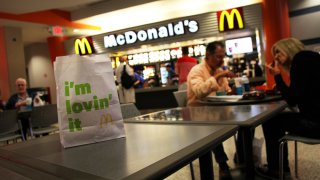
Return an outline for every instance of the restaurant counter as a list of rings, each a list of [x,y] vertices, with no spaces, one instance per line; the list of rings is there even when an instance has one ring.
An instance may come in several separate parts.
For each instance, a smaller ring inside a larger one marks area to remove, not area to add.
[[[136,105],[138,109],[151,109],[164,108],[168,108],[177,107],[178,105],[173,94],[173,92],[178,90],[178,86],[166,86],[162,87],[151,87],[139,89],[135,89],[136,101]],[[262,85],[265,81],[265,77],[257,77],[253,78],[249,78],[250,86],[254,87],[258,85]],[[233,79],[229,81],[230,86],[234,85],[234,81]]]
[[[177,107],[178,105],[174,97],[173,92],[178,90],[178,86],[166,86],[164,87],[156,87],[139,89],[135,89],[136,101],[136,105],[138,109],[147,109],[166,108]]]
[[[253,87],[264,84],[266,81],[265,77],[253,77],[249,78],[249,83],[251,87]],[[230,79],[232,80],[229,80],[229,84],[231,87],[234,83],[234,79]]]

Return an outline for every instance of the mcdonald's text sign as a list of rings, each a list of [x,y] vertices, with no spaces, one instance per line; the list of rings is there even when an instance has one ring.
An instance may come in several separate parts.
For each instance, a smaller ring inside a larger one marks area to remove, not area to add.
[[[222,32],[230,30],[234,30],[243,29],[244,27],[244,23],[243,12],[242,8],[235,8],[231,9],[220,11],[217,12],[218,23],[219,31]]]
[[[74,43],[75,53],[81,55],[85,55],[92,54],[94,53],[94,49],[93,44],[92,37],[86,37],[82,38],[76,39]]]

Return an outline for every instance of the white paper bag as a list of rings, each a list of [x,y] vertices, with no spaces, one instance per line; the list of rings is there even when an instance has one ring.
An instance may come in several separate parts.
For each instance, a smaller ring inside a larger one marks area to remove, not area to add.
[[[62,144],[65,148],[80,145],[98,142],[118,138],[125,137],[123,121],[112,68],[110,59],[105,55],[96,55],[84,57],[76,55],[57,57],[54,65],[54,69],[57,91],[57,101],[60,135],[60,139]]]

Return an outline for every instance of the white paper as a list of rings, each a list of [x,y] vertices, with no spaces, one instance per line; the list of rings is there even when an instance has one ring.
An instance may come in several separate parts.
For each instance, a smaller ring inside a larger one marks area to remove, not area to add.
[[[82,57],[77,55],[58,57],[57,58],[54,64],[54,69],[57,91],[57,101],[60,135],[60,139],[62,144],[65,148],[75,146],[103,141],[123,137],[125,136],[123,121],[118,96],[116,89],[111,62],[107,55],[95,55],[86,57]]]
[[[208,96],[207,95],[206,100],[213,101],[224,101],[231,102],[235,102],[241,99],[242,99],[242,95],[227,95],[225,96]]]

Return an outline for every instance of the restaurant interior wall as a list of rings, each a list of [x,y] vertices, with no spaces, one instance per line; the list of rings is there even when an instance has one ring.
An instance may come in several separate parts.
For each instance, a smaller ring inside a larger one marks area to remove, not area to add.
[[[218,31],[218,23],[217,16],[216,12],[205,13],[193,16],[178,18],[146,25],[116,31],[102,34],[98,35],[92,37],[96,53],[109,53],[115,55],[121,54],[123,55],[127,55],[133,52],[137,53],[142,52],[150,52],[150,49],[157,50],[182,47],[182,44],[187,45],[196,45],[200,43],[208,43],[215,40],[223,40],[247,36],[253,36],[258,35],[260,40],[260,46],[263,46],[262,39],[263,34],[262,29],[262,25],[261,4],[256,4],[243,7],[245,28],[244,30],[239,30],[224,32],[222,33]],[[153,28],[157,27],[164,26],[169,23],[183,21],[181,20],[194,20],[198,22],[199,31],[195,33],[190,33],[182,35],[161,39],[161,38],[152,40],[147,42],[137,42],[133,44],[129,44],[110,48],[104,48],[104,36],[114,34],[123,34],[124,32],[131,31],[145,30],[149,28]],[[74,39],[69,39],[71,40],[65,41],[65,46],[67,54],[74,54]],[[260,60],[260,64],[264,64],[263,48],[259,48],[261,56],[259,56]],[[160,69],[157,68],[158,73],[160,73]],[[255,34],[257,30],[259,33]],[[159,65],[155,66],[159,68]],[[154,65],[155,63],[151,64]]]
[[[318,31],[312,31],[320,28],[318,23],[314,23],[311,19],[316,19],[319,15],[319,10],[311,12],[308,10],[313,9],[319,9],[320,1],[308,0],[301,1],[299,0],[288,0],[290,14],[291,28],[292,34],[300,39],[306,43],[307,41],[307,47],[313,50],[320,51],[319,44],[319,39],[320,35]],[[16,76],[26,77],[25,62],[23,56],[22,58],[19,56],[23,55],[23,50],[20,54],[20,49],[24,49],[17,43],[13,43],[19,48],[10,48],[6,46],[6,42],[11,42],[10,38],[10,34],[15,34],[15,38],[16,37],[21,37],[21,33],[16,34],[14,33],[18,30],[10,31],[13,29],[18,29],[20,32],[19,28],[5,27],[0,27],[2,29],[7,32],[5,37],[1,37],[5,40],[4,45],[2,50],[6,50],[9,57],[14,59],[10,61],[6,59],[9,63],[16,60],[20,61],[16,63],[12,63],[16,67],[13,72],[10,70],[7,74],[8,76],[10,72],[10,78],[3,81],[3,77],[2,73],[5,71],[1,71],[1,77],[1,81],[9,85],[3,89],[4,86],[0,85],[0,88],[2,92],[2,98],[6,99],[13,93],[15,92],[14,81]],[[298,16],[292,16],[291,14],[300,10],[303,11],[310,12],[305,14],[301,14]],[[302,25],[302,24],[308,27],[313,26],[317,26],[314,28],[308,28],[310,31],[305,31],[306,28],[296,27],[293,25]],[[245,10],[245,20],[246,20],[255,16],[250,17],[246,14],[249,12]],[[254,7],[260,4],[256,4],[245,7],[245,9]],[[0,61],[3,66],[3,54],[1,54]],[[298,37],[301,36],[307,36],[307,40],[302,37]],[[260,16],[261,12],[258,12],[258,16]],[[260,11],[259,8],[255,11]],[[261,21],[257,23],[263,23]],[[313,17],[316,16],[316,18]],[[264,56],[261,57],[264,58]]]
[[[178,48],[185,46],[204,44],[218,40],[223,40],[252,36],[258,36],[260,48],[260,59],[263,65],[264,61],[263,43],[262,8],[260,3],[243,7],[244,24],[245,28],[241,30],[235,30],[222,33],[218,31],[218,21],[216,12],[212,12],[178,18],[140,26],[129,28],[119,30],[98,35],[92,36],[93,43],[96,54],[106,54],[117,59],[121,56],[126,56],[132,54]],[[177,36],[160,39],[154,39],[147,42],[146,41],[109,48],[106,49],[104,45],[104,37],[110,35],[115,35],[122,34],[128,31],[138,32],[141,30],[146,30],[154,28],[158,28],[162,26],[166,26],[171,23],[175,24],[185,20],[192,20],[197,22],[199,26],[199,30],[195,33],[188,33]],[[139,109],[152,108],[176,107],[177,105],[173,96],[172,92],[178,90],[177,86],[167,86],[165,87],[160,87],[140,89],[136,89],[136,105]],[[83,37],[75,37],[77,38],[70,39],[64,42],[64,46],[67,54],[75,54],[75,40]],[[146,64],[156,68],[159,74],[161,64],[165,64],[167,62],[159,62]],[[172,59],[174,60],[169,62],[172,64],[177,59]],[[199,63],[203,57],[198,57]],[[252,41],[256,41],[254,37]],[[263,83],[265,79],[262,78]]]
[[[301,40],[306,46],[308,49],[320,52],[320,24],[318,20],[320,16],[320,1],[308,0],[301,1],[299,0],[292,0],[288,1],[289,10],[290,24],[291,28],[292,36],[297,38]]]
[[[10,92],[8,78],[9,74],[8,73],[7,63],[6,58],[7,60],[6,53],[6,49],[4,33],[5,32],[4,27],[1,27],[0,25],[0,101],[10,96]]]
[[[51,103],[56,103],[56,89],[53,69],[53,65],[51,61],[47,43],[35,43],[26,46],[25,51],[26,63],[28,71],[28,75],[29,87],[35,88],[36,87],[49,87],[51,96],[50,99],[51,99]]]
[[[3,47],[5,50],[5,56],[0,56],[1,65],[6,65],[7,67],[7,71],[1,73],[6,73],[3,77],[7,78],[2,81],[7,84],[2,85],[2,82],[1,85],[2,97],[5,101],[9,98],[12,93],[16,92],[15,84],[15,80],[19,77],[26,78],[26,70],[24,50],[22,39],[22,32],[20,28],[14,27],[1,27],[3,31],[2,32],[1,36]]]
[[[262,25],[258,18],[261,17],[259,11],[259,5],[252,5],[244,8],[244,15],[245,27],[249,29],[240,30],[236,30],[222,33],[217,31],[218,27],[217,24],[218,24],[216,15],[215,11],[214,13],[202,14],[207,16],[203,17],[200,15],[196,18],[199,24],[201,30],[196,34],[194,38],[205,36],[209,36],[210,33],[214,37],[206,37],[204,41],[189,40],[189,34],[185,39],[181,37],[180,41],[185,42],[188,40],[187,42],[194,41],[192,45],[188,48],[198,46],[202,46],[209,42],[213,41],[212,39],[216,40],[220,40],[224,42],[227,40],[238,38],[247,37],[251,37],[254,48],[253,46],[253,52],[250,53],[230,55],[227,59],[239,62],[240,59],[245,61],[243,64],[250,62],[249,58],[255,59],[254,55],[258,59],[260,66],[263,62],[262,58],[265,56],[261,56],[261,51],[263,50],[262,46],[261,41],[262,32],[259,33],[259,29]],[[156,64],[157,72],[161,74],[161,71],[159,67],[163,67],[165,63],[168,63],[168,61],[162,61],[164,62],[159,61],[158,63],[150,63],[152,64]],[[204,53],[201,53],[197,56],[190,54],[188,55],[195,57],[200,63],[204,58]],[[173,57],[169,62],[173,68],[177,58]],[[194,15],[189,17],[186,17],[186,19],[194,19]],[[182,44],[180,47],[174,48],[169,49],[174,50],[183,46]],[[202,44],[195,44],[198,42],[206,42]],[[232,68],[230,64],[225,64],[228,66]],[[259,40],[257,43],[256,38],[257,36]]]
[[[199,40],[206,41],[207,38],[211,38],[213,37],[226,39],[235,37],[238,34],[246,30],[247,31],[254,31],[257,27],[260,31],[262,28],[262,23],[261,4],[256,4],[252,5],[243,7],[245,30],[235,31],[230,31],[222,33],[219,33],[218,28],[218,22],[216,12],[207,13],[191,16],[178,18],[169,20],[136,27],[124,29],[93,36],[94,47],[97,53],[114,53],[125,52],[135,50],[146,51],[145,47],[151,46],[152,47],[158,47],[158,49],[163,49],[163,46],[172,44],[176,44],[180,42],[185,42],[194,43],[193,40]],[[121,34],[127,31],[133,30],[145,30],[149,28],[159,27],[165,25],[169,23],[181,21],[181,20],[194,20],[198,22],[199,28],[198,32],[183,35],[175,36],[169,38],[161,39],[161,38],[146,42],[139,42],[132,44],[130,44],[105,49],[104,45],[104,36],[112,34]],[[70,39],[70,40],[66,42],[65,46],[67,54],[74,54],[74,39]]]

